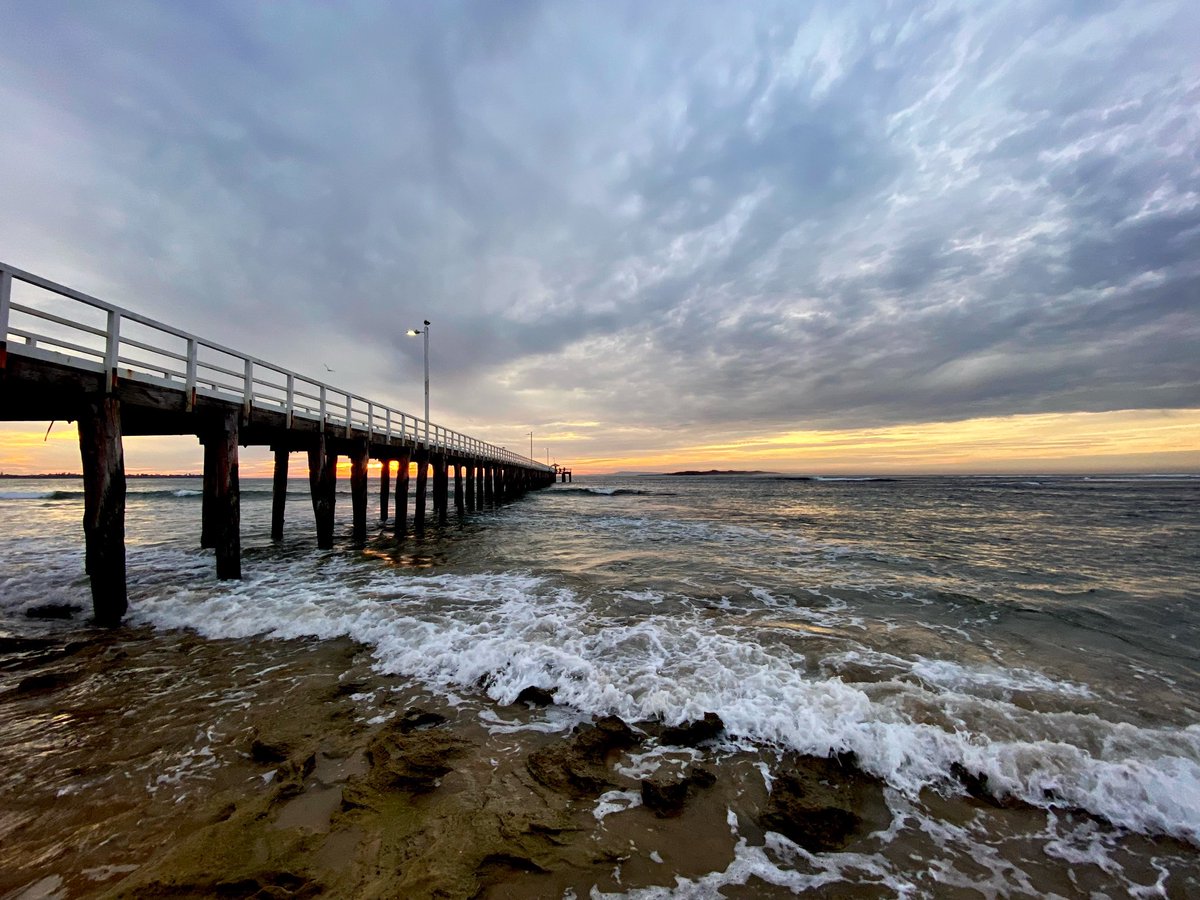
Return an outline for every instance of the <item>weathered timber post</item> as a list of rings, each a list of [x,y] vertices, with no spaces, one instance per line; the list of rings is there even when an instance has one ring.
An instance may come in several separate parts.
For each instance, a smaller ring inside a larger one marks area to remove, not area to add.
[[[456,459],[453,463],[454,479],[454,495],[456,511],[461,516],[465,511],[464,484],[463,473],[465,468],[461,463],[461,461]]]
[[[423,534],[425,521],[428,473],[429,465],[428,455],[423,452],[417,452],[417,478],[414,511],[414,528],[417,534]]]
[[[482,509],[485,501],[485,483],[486,463],[479,461],[475,467],[476,491],[476,509]]]
[[[380,522],[386,522],[388,518],[390,493],[390,476],[391,460],[386,458],[382,460],[382,466],[380,476]]]
[[[126,482],[124,469],[119,400],[111,396],[90,397],[84,404],[77,425],[84,480],[84,525],[86,570],[90,578],[94,617],[98,625],[117,626],[128,607],[124,539],[124,523]]]
[[[488,505],[492,507],[495,503],[496,473],[496,467],[493,463],[488,466],[487,472],[484,483],[485,491],[485,499]]]
[[[216,546],[218,527],[216,516],[216,483],[219,452],[220,448],[218,442],[206,440],[202,436],[201,441],[203,448],[203,481],[202,486],[201,537],[200,542],[201,548],[210,549]]]
[[[241,579],[240,552],[240,497],[238,452],[239,412],[231,411],[223,417],[221,434],[209,436],[209,440],[218,446],[216,462],[215,508],[216,520],[216,566],[218,579]]]
[[[435,467],[435,506],[437,511],[439,524],[446,524],[448,517],[449,487],[448,478],[448,462],[445,456],[438,456]]]
[[[351,467],[352,529],[353,541],[358,545],[366,542],[366,521],[367,509],[369,448],[365,438],[353,442],[350,453]]]
[[[289,452],[286,447],[274,447],[274,462],[272,500],[272,513],[271,536],[272,541],[282,541],[284,523],[286,499],[288,483],[288,468]]]
[[[316,524],[318,549],[332,549],[333,541],[336,486],[336,453],[330,452],[329,439],[323,432],[316,439],[316,443],[308,449],[310,490]]]
[[[472,511],[476,509],[475,498],[475,465],[473,461],[468,461],[464,466],[465,488],[465,498],[466,508]]]
[[[399,539],[404,537],[407,527],[407,516],[410,460],[407,454],[400,457],[397,461],[397,472],[395,488],[395,535]]]

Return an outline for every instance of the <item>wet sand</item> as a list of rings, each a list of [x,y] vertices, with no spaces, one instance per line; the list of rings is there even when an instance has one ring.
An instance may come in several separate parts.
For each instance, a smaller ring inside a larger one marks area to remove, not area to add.
[[[126,629],[105,633],[83,629],[37,639],[0,637],[0,897],[308,897],[578,897],[697,882],[697,896],[783,897],[806,887],[823,896],[895,896],[902,880],[931,896],[977,896],[1006,875],[1005,854],[1013,854],[1038,883],[1013,876],[1013,891],[1081,896],[1116,887],[1102,868],[1046,854],[1047,811],[1005,805],[974,784],[976,797],[928,792],[917,800],[899,797],[843,760],[811,760],[706,740],[704,732],[666,734],[660,724],[603,720],[566,728],[567,712],[532,700],[505,707],[490,704],[479,689],[448,699],[372,670],[370,652],[348,641],[208,641],[187,633]],[[1200,888],[1200,853],[1173,840],[1120,834],[1096,821],[1100,838],[1120,842],[1124,876],[1153,887],[1169,871],[1168,895],[1184,896]],[[973,858],[949,847],[917,821],[1000,837]],[[880,856],[894,862],[891,873],[872,866]],[[740,860],[737,878],[718,876]]]

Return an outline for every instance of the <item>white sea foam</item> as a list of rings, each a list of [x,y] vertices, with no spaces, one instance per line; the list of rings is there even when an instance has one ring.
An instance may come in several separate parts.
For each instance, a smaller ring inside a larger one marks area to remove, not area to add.
[[[999,683],[1023,690],[1081,692],[1082,686],[1061,686],[1038,674],[896,658],[898,666],[922,675],[918,682],[891,683],[883,692],[806,672],[802,657],[786,645],[761,642],[761,629],[729,624],[696,611],[607,618],[568,588],[526,573],[414,576],[369,570],[331,555],[317,569],[295,574],[282,565],[231,584],[211,581],[196,590],[158,589],[132,603],[132,621],[173,628],[188,627],[210,637],[350,637],[372,648],[379,671],[414,677],[450,693],[482,683],[493,700],[510,704],[525,686],[540,685],[582,716],[613,712],[630,721],[658,717],[672,724],[713,712],[721,716],[730,734],[809,753],[855,751],[864,767],[911,797],[929,785],[947,785],[951,763],[987,776],[992,789],[1039,805],[1076,805],[1137,831],[1172,834],[1200,844],[1200,727],[1149,729],[1076,715],[1065,728],[1037,713],[1018,709],[988,693]],[[943,709],[951,719],[985,724],[985,734],[961,724],[956,731],[912,716],[921,707]],[[969,702],[970,718],[956,715]],[[564,714],[562,729],[577,719]]]

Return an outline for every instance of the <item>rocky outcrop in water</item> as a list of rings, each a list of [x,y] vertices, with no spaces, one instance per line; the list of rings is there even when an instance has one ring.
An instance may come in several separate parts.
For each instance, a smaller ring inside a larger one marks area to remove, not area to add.
[[[725,727],[723,721],[717,714],[709,712],[700,719],[686,722],[663,729],[660,739],[660,743],[678,746],[694,747],[705,741],[710,740],[718,736],[723,732]]]
[[[688,797],[695,789],[711,787],[716,781],[716,775],[710,770],[701,766],[693,766],[686,773],[670,772],[658,772],[641,782],[641,797],[644,806],[662,818],[675,816],[681,813]]]
[[[593,723],[577,726],[568,740],[554,744],[530,754],[527,765],[530,773],[537,781],[549,788],[578,797],[595,796],[616,785],[607,759],[611,753],[631,748],[639,742],[639,738],[625,722],[616,716],[606,716]]]
[[[859,768],[852,753],[825,758],[810,756],[791,757],[775,775],[768,804],[760,817],[760,823],[765,829],[782,834],[810,852],[825,852],[843,849],[855,839],[887,825],[890,817],[883,793],[883,782]]]
[[[467,742],[448,733],[429,728],[422,728],[413,724],[421,716],[401,717],[393,727],[383,729],[367,745],[365,754],[370,768],[366,779],[372,787],[382,790],[402,790],[418,793],[428,792],[437,787],[441,778],[453,770],[450,761],[469,746]]]
[[[546,689],[536,686],[528,686],[521,691],[514,702],[528,704],[539,707],[543,707],[554,705],[555,701],[552,692]]]

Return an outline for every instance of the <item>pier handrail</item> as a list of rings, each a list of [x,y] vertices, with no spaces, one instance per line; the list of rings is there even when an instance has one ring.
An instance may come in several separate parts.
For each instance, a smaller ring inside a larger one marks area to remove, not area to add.
[[[182,391],[189,409],[198,396],[241,403],[247,413],[254,408],[284,413],[289,424],[296,418],[316,422],[322,431],[328,424],[367,432],[368,438],[405,439],[425,445],[426,425],[425,419],[308,377],[0,262],[0,366],[5,353],[58,363],[102,374],[110,391],[116,378]],[[482,459],[550,472],[545,464],[430,421],[428,425],[428,448],[469,454]],[[59,313],[12,301],[14,280],[75,303]],[[78,304],[104,313],[104,325],[88,325]],[[123,333],[123,324],[146,330],[135,338]],[[14,313],[21,322],[14,326]]]

